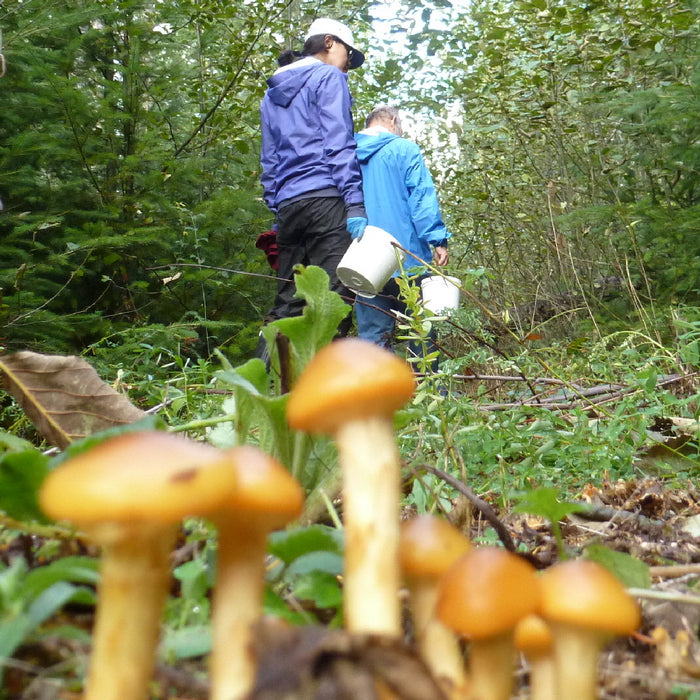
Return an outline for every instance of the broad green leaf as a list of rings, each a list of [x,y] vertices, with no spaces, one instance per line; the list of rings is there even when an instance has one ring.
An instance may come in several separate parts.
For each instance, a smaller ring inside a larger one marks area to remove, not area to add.
[[[296,296],[305,300],[306,304],[302,316],[280,319],[271,323],[263,330],[266,340],[271,344],[274,340],[275,331],[278,330],[289,339],[295,361],[295,371],[298,375],[320,348],[330,343],[337,333],[338,325],[351,312],[351,307],[343,302],[340,296],[329,289],[328,275],[322,268],[314,266],[300,267],[295,277],[297,291]]]
[[[310,614],[291,609],[282,597],[268,588],[266,588],[263,603],[263,614],[281,618],[295,625],[307,625],[312,623],[313,619]]]
[[[612,550],[602,545],[589,545],[584,552],[584,558],[595,561],[604,566],[614,574],[627,588],[651,588],[651,578],[648,565],[642,561],[626,553]]]
[[[552,487],[548,488],[538,488],[524,494],[513,508],[514,512],[526,513],[543,517],[553,523],[557,523],[570,514],[587,510],[587,506],[583,504],[568,502],[559,500],[559,489]]]
[[[49,522],[41,511],[38,501],[38,490],[48,471],[49,458],[34,448],[19,452],[7,452],[0,455],[0,509],[12,518],[19,521],[28,521]]]
[[[333,575],[341,575],[343,570],[343,558],[341,555],[331,552],[318,551],[305,554],[295,559],[288,567],[285,573],[285,578],[290,581],[296,577],[314,571],[321,571]]]
[[[288,565],[296,559],[308,553],[324,551],[342,555],[343,551],[343,536],[342,531],[323,525],[313,525],[308,527],[286,531],[280,531],[271,534],[268,540],[268,551]]]
[[[176,630],[167,629],[161,642],[159,650],[159,656],[169,662],[184,659],[204,656],[211,651],[211,631],[209,625],[191,625]]]
[[[30,599],[37,597],[40,593],[54,584],[60,581],[86,584],[96,587],[99,580],[99,560],[84,556],[70,556],[58,559],[46,565],[32,569],[27,575],[23,583],[24,594]]]
[[[30,449],[34,447],[31,442],[30,442],[3,430],[0,430],[0,453],[9,451],[16,452],[21,452]]]
[[[314,570],[301,575],[295,582],[293,586],[293,592],[296,597],[302,600],[311,600],[317,607],[324,608],[339,607],[343,601],[343,594],[338,581],[334,575],[324,571]]]
[[[73,597],[76,592],[77,587],[65,581],[58,581],[40,593],[29,606],[28,615],[29,624],[32,629],[43,623]]]

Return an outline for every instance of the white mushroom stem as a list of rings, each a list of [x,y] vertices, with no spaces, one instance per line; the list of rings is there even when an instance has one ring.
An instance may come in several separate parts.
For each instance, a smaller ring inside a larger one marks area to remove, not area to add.
[[[464,660],[456,637],[453,631],[446,627],[435,615],[435,609],[438,596],[437,582],[431,578],[413,577],[407,580],[410,593],[412,614],[416,640],[420,654],[436,679],[449,697],[455,697],[464,689],[465,679]]]
[[[558,695],[554,659],[551,654],[545,654],[541,655],[536,655],[532,658],[527,657],[530,668],[529,679],[530,677],[530,692],[531,700],[557,700],[560,696]]]
[[[345,535],[344,590],[345,625],[349,632],[383,634],[397,637],[401,636],[399,545],[400,469],[392,419],[383,415],[348,422],[340,426],[335,435],[343,479],[343,515]]]
[[[597,669],[601,650],[610,639],[611,635],[595,630],[588,630],[564,624],[550,622],[554,641],[554,654],[559,697],[565,697],[569,700],[596,700],[598,696],[598,678]]]
[[[513,684],[513,673],[516,654],[512,630],[499,636],[488,639],[481,639],[472,641],[469,649],[468,670],[468,677],[470,697],[480,700],[510,700]],[[565,695],[566,699],[571,700],[571,696]]]
[[[247,697],[254,685],[257,666],[257,661],[253,645],[252,626],[261,616],[264,587],[264,562],[267,540],[267,530],[244,526],[241,521],[234,523],[217,523],[219,530],[216,583],[212,600],[212,651],[210,659],[211,692],[210,700],[237,700]]]
[[[95,623],[92,636],[92,652],[84,700],[144,700],[150,696],[149,687],[152,676],[159,637],[161,617],[170,582],[170,558],[177,531],[176,526],[155,526],[142,522],[129,527],[109,523],[96,527],[89,533],[98,544],[103,543],[103,552]]]

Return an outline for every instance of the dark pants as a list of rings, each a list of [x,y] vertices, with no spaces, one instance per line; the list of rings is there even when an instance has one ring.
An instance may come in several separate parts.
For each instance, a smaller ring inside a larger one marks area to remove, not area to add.
[[[355,305],[355,312],[359,337],[391,350],[393,348],[396,318],[393,310],[403,314],[407,313],[406,303],[401,299],[398,283],[392,277],[376,297],[367,299],[359,298]],[[423,354],[422,343],[409,341],[408,345],[409,351],[413,356],[419,356]],[[425,352],[430,353],[436,349],[433,330],[427,338]],[[437,371],[437,362],[433,362],[432,370]],[[420,283],[420,279],[416,283]]]
[[[294,268],[297,264],[318,266],[325,270],[329,277],[329,288],[339,294],[346,303],[353,304],[355,295],[339,282],[336,271],[337,266],[352,241],[346,226],[346,207],[341,197],[318,197],[300,200],[279,209],[277,220],[278,270],[277,293],[274,305],[265,318],[266,323],[282,318],[302,315],[305,302],[295,296]],[[339,336],[346,336],[353,320],[350,314],[339,326]]]

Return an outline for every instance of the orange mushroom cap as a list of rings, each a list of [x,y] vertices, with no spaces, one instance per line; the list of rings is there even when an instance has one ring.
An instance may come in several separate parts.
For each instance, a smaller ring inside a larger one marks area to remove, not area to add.
[[[400,559],[402,569],[407,577],[422,578],[437,578],[442,576],[456,560],[470,549],[471,545],[468,539],[458,530],[444,519],[428,515],[422,515],[402,522],[400,534],[401,538]]]
[[[230,511],[226,507],[226,513],[233,513],[239,519],[264,518],[270,528],[280,527],[301,514],[304,503],[304,490],[281,463],[258,448],[251,446],[238,446],[225,451],[221,456],[221,462],[232,465],[236,475],[236,485],[230,497]]]
[[[534,567],[525,560],[510,552],[496,547],[473,548],[457,560],[442,578],[436,612],[442,622],[456,632],[472,640],[487,639],[513,629],[520,619],[535,611],[539,603],[540,591]]]
[[[527,656],[531,658],[537,658],[548,654],[552,652],[553,644],[553,635],[547,623],[539,616],[535,614],[530,614],[519,621],[515,629],[515,642],[516,648],[523,652]]]
[[[589,560],[579,559],[559,563],[545,570],[541,576],[542,597],[541,608],[542,616],[548,621],[568,624],[592,630],[600,630],[615,635],[624,635],[632,633],[641,623],[640,611],[635,601],[626,591],[623,585],[610,571],[600,564]]]
[[[290,393],[286,408],[288,422],[292,428],[318,434],[332,434],[344,423],[372,416],[390,416],[410,399],[415,389],[415,379],[410,366],[390,351],[358,338],[345,338],[331,343],[320,350],[307,366]]]
[[[160,431],[145,431],[124,434],[108,439],[94,447],[65,461],[46,477],[40,491],[40,504],[45,513],[56,520],[69,520],[80,526],[107,521],[175,523],[186,515],[213,508],[220,501],[222,490],[231,491],[235,485],[235,472],[219,463],[221,452],[212,446]]]

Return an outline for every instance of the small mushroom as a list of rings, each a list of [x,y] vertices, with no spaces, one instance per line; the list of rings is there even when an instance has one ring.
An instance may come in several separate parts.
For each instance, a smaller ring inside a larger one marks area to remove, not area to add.
[[[437,607],[437,614],[444,624],[469,640],[468,659],[468,683],[471,696],[480,700],[508,700],[511,695],[515,659],[514,630],[519,620],[536,610],[539,603],[539,587],[534,567],[513,553],[493,546],[468,550],[447,572],[440,583]]]
[[[384,634],[397,637],[401,635],[401,615],[399,599],[399,543],[400,461],[394,433],[393,414],[410,399],[415,389],[415,380],[410,366],[391,352],[366,341],[355,338],[346,338],[331,343],[320,350],[307,366],[290,393],[287,405],[287,419],[292,428],[316,434],[330,434],[337,444],[343,481],[343,513],[345,533],[344,592],[345,625],[350,632]]]
[[[558,563],[545,570],[541,576],[542,597],[541,614],[551,628],[554,640],[554,651],[559,697],[565,697],[569,700],[594,700],[597,696],[597,666],[602,648],[615,637],[631,634],[641,623],[640,611],[634,599],[628,594],[620,581],[606,568],[594,561],[579,559]]]
[[[458,530],[444,519],[429,515],[423,515],[402,522],[400,530],[401,538],[400,558],[402,570],[410,593],[411,608],[416,641],[419,652],[448,697],[460,696],[464,689],[465,677],[463,657],[456,634],[437,618],[435,612],[439,581],[453,563],[471,547],[469,540]]]
[[[558,700],[555,671],[552,633],[546,622],[536,614],[530,614],[518,622],[515,631],[515,644],[517,649],[522,652],[529,665],[529,683],[531,700]]]
[[[252,626],[261,616],[264,587],[264,570],[267,539],[270,532],[282,527],[301,514],[304,501],[304,490],[281,463],[253,446],[240,446],[225,451],[220,460],[235,472],[236,489],[231,492],[222,492],[220,504],[210,513],[200,513],[213,522],[218,531],[217,573],[212,602],[212,652],[210,660],[211,680],[211,700],[237,700],[247,697],[254,684],[257,665],[252,636]]]
[[[47,476],[40,490],[40,504],[45,513],[56,520],[68,520],[103,550],[96,616],[92,639],[92,652],[84,700],[146,700],[154,664],[162,610],[170,582],[170,557],[181,518],[197,509],[206,509],[218,502],[222,490],[233,490],[233,474],[207,468],[221,455],[214,447],[158,431],[125,434],[106,440],[95,447],[65,461]]]

